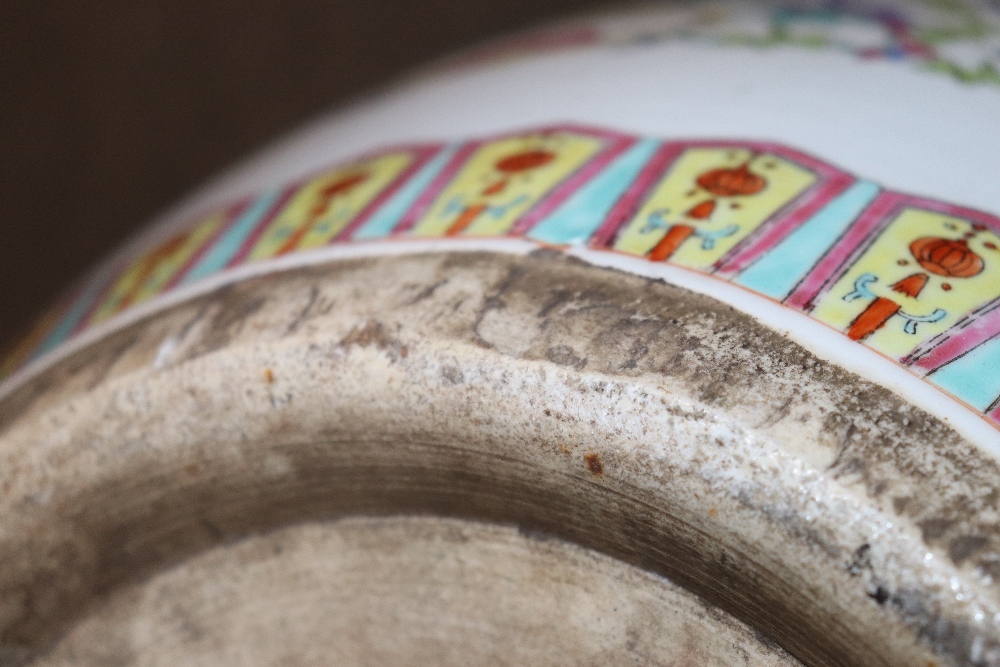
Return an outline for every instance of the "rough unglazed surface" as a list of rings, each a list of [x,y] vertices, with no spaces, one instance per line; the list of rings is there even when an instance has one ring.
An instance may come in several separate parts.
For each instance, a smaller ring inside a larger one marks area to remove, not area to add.
[[[529,256],[457,253],[342,261],[249,280],[190,301],[111,335],[33,379],[0,405],[0,636],[11,660],[44,650],[105,594],[220,543],[301,521],[353,514],[423,513],[512,524],[549,533],[668,577],[763,632],[810,665],[1000,665],[1000,605],[993,577],[999,574],[997,462],[943,424],[888,391],[817,358],[756,321],[716,301],[667,284],[590,266],[548,251]]]
[[[516,529],[454,520],[415,518],[357,518],[328,523],[302,524],[207,552],[140,585],[127,586],[74,630],[39,665],[289,666],[302,665],[640,665],[744,667],[793,667],[800,664],[747,627],[662,578],[564,542],[521,534]]]

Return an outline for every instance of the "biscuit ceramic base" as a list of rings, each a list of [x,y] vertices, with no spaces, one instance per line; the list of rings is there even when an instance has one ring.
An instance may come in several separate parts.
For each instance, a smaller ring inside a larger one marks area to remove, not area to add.
[[[290,578],[289,601],[326,573],[348,572],[358,587],[394,580],[420,595],[401,609],[483,620],[469,635],[444,633],[410,653],[407,635],[384,649],[387,662],[415,664],[456,655],[462,642],[473,641],[472,655],[487,656],[505,643],[494,635],[533,615],[547,634],[560,595],[583,600],[560,641],[587,632],[579,659],[649,648],[648,662],[683,661],[678,642],[716,632],[747,637],[748,626],[770,640],[743,645],[757,664],[794,664],[765,647],[771,640],[808,665],[947,665],[1000,663],[999,605],[993,584],[997,462],[942,422],[892,392],[822,359],[725,303],[681,288],[543,251],[531,254],[441,253],[334,261],[244,280],[172,306],[92,340],[23,384],[0,403],[0,504],[0,637],[11,661],[37,655],[102,659],[93,647],[105,644],[136,664],[239,658],[239,646],[262,641],[254,626],[282,614],[268,566]],[[656,600],[658,628],[677,640],[667,647],[649,634],[630,635],[627,612],[600,607],[599,591],[642,579],[633,595]],[[449,553],[478,562],[434,597],[420,585],[435,582],[435,539],[459,542]],[[468,597],[479,579],[513,571],[502,549],[518,552],[526,573],[545,561],[543,580],[519,574],[494,596]],[[234,607],[212,611],[199,582],[213,579],[212,569],[239,568],[245,585],[212,599]],[[273,659],[308,664],[317,645],[355,652],[365,639],[336,634]],[[196,624],[169,637],[147,596],[159,596]],[[380,604],[394,604],[377,595],[345,604],[341,633]],[[373,520],[368,538],[357,532],[366,520],[314,524],[347,516],[434,515],[442,520]],[[503,525],[564,540],[544,548]],[[699,630],[670,620],[671,608],[684,617],[712,617]],[[716,609],[710,612],[653,574],[668,577]],[[319,608],[340,603],[318,586]],[[396,543],[410,558],[385,552],[379,541]],[[272,562],[263,553],[284,544],[290,551]],[[602,615],[610,614],[602,632],[586,631]],[[207,646],[223,635],[229,647]],[[595,568],[598,584],[583,584]]]
[[[770,641],[666,580],[597,553],[542,536],[527,535],[514,528],[428,517],[354,518],[337,522],[301,524],[213,550],[141,585],[130,585],[73,630],[40,665],[121,664],[176,665],[496,665],[657,664],[780,667],[801,665]]]

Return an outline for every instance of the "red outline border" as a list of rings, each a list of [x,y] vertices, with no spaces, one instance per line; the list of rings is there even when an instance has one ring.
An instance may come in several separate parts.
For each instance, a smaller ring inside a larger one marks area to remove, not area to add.
[[[707,273],[728,279],[742,271],[779,243],[802,224],[857,181],[854,176],[812,156],[773,142],[739,141],[688,140],[665,142],[649,161],[632,184],[613,206],[607,218],[591,238],[590,246],[597,249],[610,249],[624,226],[650,197],[657,184],[667,177],[679,158],[691,148],[716,148],[749,149],[776,155],[806,168],[817,176],[817,182],[781,207],[752,232],[712,265]]]
[[[374,151],[315,170],[299,178],[286,187],[272,207],[261,219],[253,230],[227,264],[228,268],[244,263],[252,250],[270,228],[271,224],[306,184],[323,173],[346,167],[354,163],[368,161],[394,153],[411,152],[415,159],[366,205],[345,228],[340,231],[324,245],[346,241],[362,225],[418,171],[445,147],[442,143],[431,144],[402,145]]]
[[[564,180],[557,184],[521,216],[514,221],[504,236],[522,236],[563,203],[581,187],[604,169],[615,159],[638,141],[637,137],[618,132],[587,126],[567,123],[504,133],[463,143],[452,157],[389,235],[397,235],[410,232],[433,205],[439,196],[476,151],[490,143],[501,140],[533,135],[547,135],[563,132],[582,134],[607,141],[606,145]]]

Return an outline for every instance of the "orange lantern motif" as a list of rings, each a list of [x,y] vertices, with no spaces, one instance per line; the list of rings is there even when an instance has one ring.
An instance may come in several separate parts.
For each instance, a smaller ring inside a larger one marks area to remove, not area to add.
[[[502,176],[481,191],[481,196],[490,196],[499,194],[504,191],[512,177],[548,165],[556,158],[556,154],[552,151],[541,149],[530,149],[505,156],[494,163],[494,167]],[[487,203],[482,202],[465,207],[446,232],[446,236],[455,236],[460,234],[468,227],[484,212],[490,207]]]
[[[367,172],[359,172],[342,177],[325,186],[318,192],[316,201],[309,211],[307,220],[285,242],[279,249],[275,255],[283,255],[295,250],[301,242],[316,225],[319,220],[325,215],[334,201],[339,197],[346,195],[371,177]]]
[[[923,268],[937,275],[950,277],[965,278],[977,275],[983,271],[984,265],[982,258],[970,249],[966,238],[954,240],[936,237],[925,237],[915,240],[910,246],[910,250],[913,256]]]
[[[716,198],[753,195],[762,191],[767,186],[767,179],[749,170],[749,159],[737,167],[733,168],[722,168],[711,170],[701,174],[696,181],[698,186],[712,194],[714,198],[706,200],[688,210],[686,216],[697,219],[708,219],[714,211],[716,206]]]
[[[167,240],[155,248],[142,259],[137,275],[131,287],[121,299],[115,310],[119,311],[124,310],[135,302],[146,283],[161,265],[182,248],[187,243],[189,234],[185,232]]]
[[[760,193],[767,185],[767,179],[751,171],[749,167],[750,161],[756,156],[752,156],[736,167],[718,168],[704,172],[697,177],[696,184],[713,196],[689,208],[684,215],[696,221],[704,221],[710,219],[715,210],[718,198],[727,197],[748,196]],[[669,228],[663,238],[649,253],[649,258],[654,261],[662,261],[668,259],[696,230],[692,224],[675,224]]]
[[[969,248],[966,239],[950,239],[939,237],[921,237],[912,242],[909,247],[910,252],[924,270],[939,276],[954,278],[970,278],[982,272],[984,268],[984,263],[981,257]],[[901,305],[890,299],[878,296],[852,323],[848,332],[849,338],[856,341],[861,340],[884,326],[889,319],[900,311]],[[896,282],[891,289],[896,292],[912,298],[917,298],[930,279],[927,273],[919,272],[910,275]],[[943,287],[947,292],[952,287],[946,283]]]
[[[551,162],[556,157],[553,152],[545,150],[529,150],[508,156],[497,161],[495,165],[498,171],[507,174],[511,174],[536,168],[543,166]]]

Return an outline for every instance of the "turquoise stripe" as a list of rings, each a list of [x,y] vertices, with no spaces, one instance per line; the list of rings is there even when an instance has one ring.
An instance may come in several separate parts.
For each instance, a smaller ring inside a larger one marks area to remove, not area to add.
[[[1000,335],[986,342],[959,358],[926,377],[931,382],[980,410],[985,411],[1000,395]]]
[[[70,337],[80,322],[88,313],[96,300],[102,295],[107,284],[108,275],[106,271],[94,278],[78,296],[74,301],[70,309],[62,318],[57,325],[32,353],[30,358],[36,358],[58,346]]]
[[[587,184],[583,186],[549,216],[526,233],[529,238],[557,245],[584,244],[595,233],[612,208],[662,143],[647,139],[638,143]]]
[[[271,208],[283,191],[279,190],[261,195],[251,205],[208,250],[183,278],[179,284],[183,285],[192,283],[222,270],[239,250],[245,240]]]
[[[736,282],[752,290],[778,300],[785,299],[799,282],[880,192],[879,186],[871,182],[859,181],[805,222],[738,277]]]
[[[426,165],[383,206],[368,220],[356,230],[351,238],[356,240],[363,239],[381,238],[389,235],[406,213],[430,185],[433,180],[452,157],[458,148],[456,145],[445,148]]]

